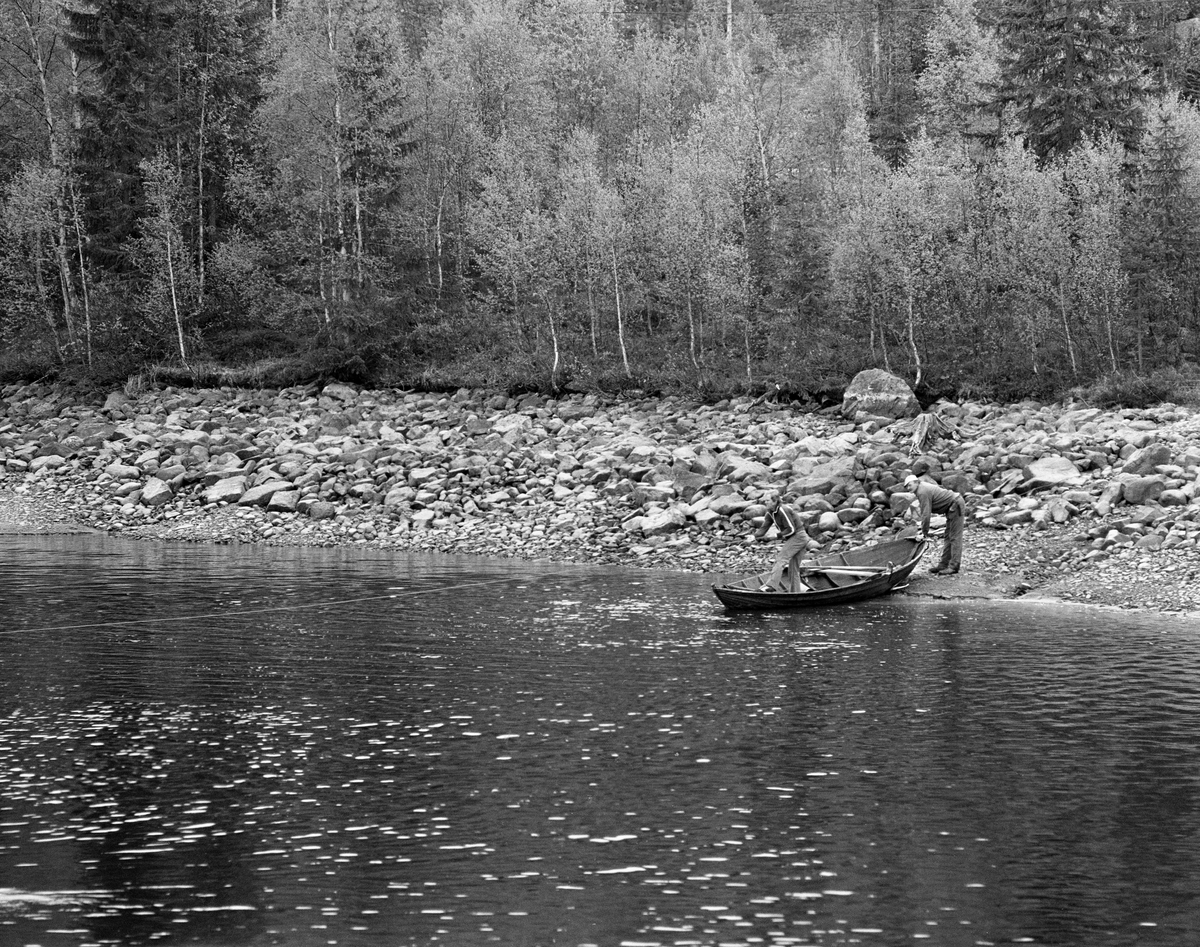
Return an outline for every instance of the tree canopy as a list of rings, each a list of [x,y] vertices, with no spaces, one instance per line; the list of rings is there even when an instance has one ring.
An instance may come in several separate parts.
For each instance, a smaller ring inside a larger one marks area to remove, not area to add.
[[[0,371],[56,371],[114,380],[154,363],[277,363],[401,384],[676,388],[699,392],[826,389],[873,365],[901,373],[925,392],[1011,397],[1059,391],[1121,370],[1189,372],[1200,358],[1200,112],[1194,102],[1200,34],[1185,2],[973,0],[804,0],[637,0],[461,0],[445,5],[373,0],[95,0],[5,0],[0,26]]]

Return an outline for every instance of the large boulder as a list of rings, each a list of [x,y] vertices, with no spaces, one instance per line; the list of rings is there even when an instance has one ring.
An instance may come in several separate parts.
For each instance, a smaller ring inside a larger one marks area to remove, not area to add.
[[[140,500],[143,505],[153,508],[163,507],[173,499],[174,494],[169,484],[156,477],[150,477],[142,490]]]
[[[114,391],[108,395],[104,403],[102,410],[107,413],[124,413],[125,408],[131,404],[131,399],[122,391]]]
[[[1051,455],[1033,461],[1021,470],[1025,480],[1024,489],[1033,491],[1066,484],[1076,485],[1082,482],[1083,478],[1075,464],[1068,458],[1058,455]]]
[[[1158,500],[1166,489],[1166,479],[1159,475],[1143,477],[1135,477],[1124,481],[1122,495],[1125,502],[1130,505],[1144,505]]]
[[[715,497],[708,503],[707,509],[724,516],[730,516],[745,509],[750,506],[750,502],[735,494],[728,494]]]
[[[204,503],[226,503],[237,502],[246,491],[246,478],[243,474],[219,480],[207,489],[204,494]]]
[[[425,529],[430,528],[437,517],[436,511],[426,508],[416,511],[413,515],[411,520],[413,528],[418,529]]]
[[[823,495],[831,493],[839,486],[845,489],[854,478],[854,458],[847,457],[833,460],[815,466],[806,474],[789,483],[788,491],[798,496]]]
[[[720,473],[732,482],[740,482],[748,479],[757,480],[769,476],[770,468],[759,461],[746,458],[728,452],[722,456]]]
[[[421,487],[433,480],[438,478],[441,474],[440,468],[434,467],[420,467],[412,469],[408,473],[408,482],[410,486],[417,487]]]
[[[137,479],[142,476],[142,472],[138,467],[117,461],[115,461],[105,466],[105,472],[114,479],[119,480],[126,480]]]
[[[289,491],[292,487],[291,482],[284,480],[274,480],[247,489],[237,500],[239,506],[264,506],[269,503],[273,495],[282,491]]]
[[[510,440],[531,429],[533,425],[532,419],[528,416],[519,414],[512,414],[499,417],[492,422],[492,430],[497,434]]]
[[[307,506],[307,513],[310,518],[314,520],[321,520],[332,519],[336,514],[336,508],[333,503],[327,501],[317,500]]]
[[[858,373],[844,392],[842,412],[845,417],[853,419],[860,414],[895,419],[916,417],[920,412],[920,405],[913,391],[905,381],[885,371],[878,369],[869,369]]]
[[[842,521],[837,513],[832,511],[820,513],[818,520],[818,530],[822,532],[833,532],[838,530]]]
[[[34,473],[40,470],[45,469],[53,470],[61,467],[68,462],[63,456],[55,454],[37,456],[29,463],[29,472]]]
[[[1172,460],[1172,452],[1170,447],[1164,444],[1156,443],[1135,450],[1128,458],[1122,468],[1122,472],[1139,476],[1155,474],[1157,466],[1170,464]]]
[[[682,511],[675,507],[660,511],[648,514],[642,518],[641,530],[644,536],[662,535],[676,531],[686,524],[686,519]]]
[[[284,512],[291,513],[297,510],[299,498],[299,491],[295,490],[281,490],[272,493],[267,503],[267,507],[268,511],[277,512]]]
[[[345,403],[353,403],[358,396],[358,392],[353,388],[344,384],[335,382],[326,385],[321,392],[323,396],[335,399]]]

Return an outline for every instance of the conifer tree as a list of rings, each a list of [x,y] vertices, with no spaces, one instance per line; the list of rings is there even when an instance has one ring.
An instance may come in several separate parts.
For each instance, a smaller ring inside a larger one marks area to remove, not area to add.
[[[1134,185],[1127,226],[1127,267],[1130,277],[1131,300],[1136,332],[1136,356],[1139,369],[1146,368],[1146,342],[1153,340],[1155,350],[1171,363],[1181,357],[1183,339],[1197,330],[1197,295],[1200,290],[1200,267],[1196,264],[1200,248],[1200,201],[1192,179],[1197,117],[1194,109],[1173,95],[1165,97],[1151,109]]]
[[[129,265],[127,240],[135,234],[143,203],[140,182],[140,163],[173,142],[178,126],[176,79],[170,57],[177,46],[174,27],[175,3],[152,0],[99,0],[94,4],[67,9],[69,46],[87,66],[87,82],[79,92],[80,131],[78,161],[87,202],[88,229],[92,237],[90,249],[94,259],[106,267],[124,269]]]
[[[1130,147],[1137,140],[1141,103],[1146,93],[1145,58],[1127,6],[1108,0],[1004,0],[996,27],[1006,46],[999,89],[1000,104],[1010,105],[1028,142],[1041,159],[1065,155],[1084,138],[1112,133]]]
[[[77,103],[80,122],[77,168],[86,197],[91,254],[105,268],[128,271],[139,220],[145,215],[145,195],[141,177],[142,164],[162,150],[172,155],[184,178],[182,185],[191,213],[188,241],[202,273],[206,229],[217,221],[221,179],[227,174],[246,132],[256,96],[261,42],[258,4],[248,0],[98,0],[93,4],[66,7],[68,45],[85,66]]]

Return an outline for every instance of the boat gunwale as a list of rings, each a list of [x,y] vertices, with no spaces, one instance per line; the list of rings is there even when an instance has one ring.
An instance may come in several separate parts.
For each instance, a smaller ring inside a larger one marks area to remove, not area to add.
[[[910,545],[910,553],[907,559],[896,565],[889,561],[887,570],[829,589],[810,589],[795,592],[763,591],[759,588],[768,576],[768,572],[743,576],[734,582],[712,585],[712,591],[726,608],[738,610],[776,610],[841,604],[873,598],[889,593],[904,584],[929,547],[926,540],[904,538],[887,540],[856,550],[819,557],[812,561],[817,564],[840,560],[843,567],[866,564],[849,560],[857,552],[865,553],[868,560],[872,551],[881,552],[889,546]]]

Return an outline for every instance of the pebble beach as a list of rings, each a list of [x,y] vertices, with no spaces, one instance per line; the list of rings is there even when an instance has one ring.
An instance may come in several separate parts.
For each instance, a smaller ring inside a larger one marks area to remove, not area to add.
[[[799,511],[813,554],[887,538],[903,525],[902,479],[911,471],[956,490],[968,499],[968,520],[962,573],[949,578],[919,573],[904,594],[953,599],[1028,599],[1200,616],[1200,413],[1188,406],[1104,410],[1081,403],[1003,405],[939,402],[918,417],[896,420],[833,406],[818,410],[746,397],[706,404],[675,397],[516,396],[467,388],[441,394],[330,384],[271,390],[169,388],[88,398],[44,383],[0,388],[0,533],[97,531],[147,541],[373,546],[387,549],[666,569],[701,574],[698,596],[716,576],[756,571],[768,565],[777,539],[753,540],[768,495],[777,490]]]

